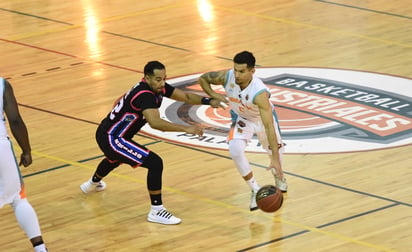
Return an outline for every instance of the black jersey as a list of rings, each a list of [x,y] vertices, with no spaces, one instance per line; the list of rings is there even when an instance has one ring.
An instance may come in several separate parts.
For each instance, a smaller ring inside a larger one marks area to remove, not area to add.
[[[160,108],[163,96],[170,97],[174,91],[174,87],[166,83],[164,88],[161,94],[154,93],[146,82],[142,81],[133,87],[119,99],[117,103],[112,110],[101,123],[101,127],[105,129],[108,134],[131,139],[147,122],[142,113],[145,109],[156,108]]]

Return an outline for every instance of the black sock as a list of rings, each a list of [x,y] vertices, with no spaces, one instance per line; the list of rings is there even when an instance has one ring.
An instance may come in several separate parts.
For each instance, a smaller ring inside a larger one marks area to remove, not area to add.
[[[95,173],[92,178],[92,182],[96,183],[101,181],[102,178],[99,177],[95,174],[97,173]]]
[[[154,195],[150,194],[151,204],[154,205],[162,205],[162,199],[161,194],[156,194]]]
[[[33,247],[40,246],[38,245],[44,244],[44,242],[42,239],[36,242],[34,242],[32,243]]]
[[[105,157],[99,164],[92,178],[92,182],[96,183],[99,182],[106,176],[114,169],[120,165],[120,163],[118,162],[109,162]]]

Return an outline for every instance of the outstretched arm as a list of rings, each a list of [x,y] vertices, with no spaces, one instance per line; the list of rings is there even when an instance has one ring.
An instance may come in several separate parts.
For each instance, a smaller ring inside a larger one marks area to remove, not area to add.
[[[203,104],[212,106],[213,108],[217,108],[219,107],[224,108],[226,107],[225,103],[221,103],[219,99],[214,98],[210,98],[201,96],[194,93],[188,92],[183,91],[177,88],[175,88],[171,96],[169,97],[175,100],[184,102],[190,104],[194,104],[196,105]]]
[[[179,124],[172,123],[162,119],[158,110],[159,109],[145,109],[143,112],[144,117],[152,128],[163,131],[182,132],[187,132],[185,133],[201,136],[203,135],[203,130],[200,126],[192,125],[188,126]]]
[[[19,165],[23,164],[26,167],[32,163],[31,149],[29,140],[28,133],[26,126],[19,112],[17,102],[13,92],[12,86],[10,84],[6,79],[5,81],[5,89],[3,97],[4,101],[4,111],[8,119],[11,131],[17,142],[22,150],[22,153]]]
[[[199,79],[199,83],[203,90],[209,95],[213,98],[218,100],[221,102],[227,103],[227,101],[224,95],[217,93],[212,89],[211,85],[224,85],[226,81],[227,71],[227,70],[223,71],[218,71],[208,72],[201,75]]]

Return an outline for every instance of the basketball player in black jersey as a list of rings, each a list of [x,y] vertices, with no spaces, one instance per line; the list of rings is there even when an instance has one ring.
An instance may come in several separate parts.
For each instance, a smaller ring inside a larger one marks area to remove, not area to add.
[[[219,100],[203,97],[193,93],[185,92],[166,83],[166,70],[164,65],[157,61],[152,61],[147,63],[144,69],[144,78],[121,97],[120,97],[112,110],[101,123],[98,128],[96,134],[96,139],[100,149],[105,153],[105,158],[101,161],[91,179],[81,185],[80,188],[85,194],[94,191],[103,191],[106,185],[102,179],[121,164],[127,164],[135,168],[139,166],[144,167],[148,169],[147,184],[152,206],[147,218],[148,221],[164,224],[179,224],[182,220],[174,216],[163,207],[161,191],[162,187],[162,181],[163,161],[157,154],[132,140],[133,136],[147,123],[153,128],[163,131],[169,131],[184,132],[195,135],[202,136],[203,130],[199,126],[193,125],[188,126],[172,123],[161,119],[160,114],[158,110],[161,105],[163,97],[168,97],[175,100],[191,104],[200,104],[209,105],[215,108],[224,107]]]

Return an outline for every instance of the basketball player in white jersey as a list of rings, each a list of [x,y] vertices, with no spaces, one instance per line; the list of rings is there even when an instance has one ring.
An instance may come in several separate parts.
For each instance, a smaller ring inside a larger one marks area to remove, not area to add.
[[[20,158],[20,165],[27,167],[32,163],[31,150],[27,129],[19,112],[17,103],[10,83],[5,79],[0,77],[0,165],[0,209],[6,204],[10,204],[14,211],[17,220],[20,226],[25,232],[27,236],[30,240],[36,252],[45,252],[47,250],[43,241],[37,216],[33,208],[26,198],[23,181],[14,154],[12,145],[7,133],[4,114],[6,114],[10,127],[12,133],[23,152]]]
[[[228,137],[229,149],[230,154],[240,174],[250,187],[252,191],[250,207],[251,211],[256,210],[257,206],[255,197],[258,190],[260,188],[254,177],[253,172],[244,152],[248,141],[256,134],[263,148],[268,152],[270,159],[270,163],[269,168],[274,176],[276,186],[283,192],[287,192],[287,184],[283,173],[281,160],[284,149],[281,139],[276,113],[273,104],[269,101],[270,94],[269,90],[259,78],[254,75],[255,71],[255,58],[251,52],[244,51],[234,56],[234,68],[229,70],[203,73],[200,77],[199,82],[203,90],[213,98],[229,104],[231,106],[232,126]],[[214,91],[211,86],[212,85],[223,85],[226,92],[226,97]]]

